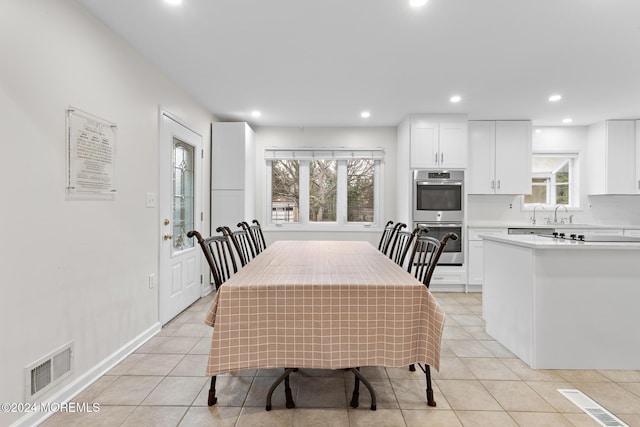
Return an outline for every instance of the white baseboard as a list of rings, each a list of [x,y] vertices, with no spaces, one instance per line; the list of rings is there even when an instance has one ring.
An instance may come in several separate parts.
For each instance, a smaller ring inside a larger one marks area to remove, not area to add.
[[[67,403],[119,363],[125,358],[159,332],[162,325],[158,322],[143,332],[99,363],[82,374],[56,392],[51,396],[38,403],[52,404],[55,403]],[[38,425],[53,414],[52,412],[31,412],[19,419],[10,426],[13,427],[30,427]]]

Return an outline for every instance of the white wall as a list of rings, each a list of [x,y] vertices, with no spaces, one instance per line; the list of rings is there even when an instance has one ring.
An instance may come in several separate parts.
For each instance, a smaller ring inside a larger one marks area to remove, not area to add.
[[[256,155],[256,215],[261,224],[266,224],[266,165],[264,154],[265,147],[343,147],[362,148],[381,147],[385,150],[384,169],[383,210],[381,222],[383,226],[387,219],[395,220],[396,212],[395,199],[396,183],[396,143],[397,131],[396,127],[356,127],[340,128],[323,127],[319,128],[264,127],[255,129]],[[378,228],[367,231],[340,232],[287,231],[265,228],[265,237],[268,241],[283,240],[294,240],[304,238],[319,240],[367,240],[377,244],[382,229]]]
[[[158,210],[145,207],[146,192],[158,192],[158,112],[160,104],[193,126],[202,136],[208,156],[211,115],[99,22],[71,0],[22,0],[3,2],[0,17],[0,114],[2,125],[2,158],[0,170],[1,214],[3,245],[1,261],[2,283],[0,314],[2,351],[0,355],[1,398],[2,402],[22,402],[24,397],[24,367],[68,341],[75,341],[75,373],[66,384],[98,364],[158,321],[158,289],[148,289],[148,274],[158,272]],[[117,195],[115,201],[65,201],[65,111],[69,105],[117,123]],[[0,425],[8,425],[22,415],[1,413]]]
[[[640,224],[640,196],[589,196],[585,194],[586,185],[581,185],[581,208],[571,212],[574,216],[574,222],[579,223],[622,225]],[[522,210],[522,196],[511,196],[471,195],[468,201],[468,222],[525,223],[530,222],[531,210]],[[580,153],[581,165],[581,182],[585,184],[588,171],[585,167],[586,157],[588,126],[568,126],[564,127],[535,127],[541,131],[533,133],[533,151],[570,152]],[[539,219],[546,214],[538,212]]]

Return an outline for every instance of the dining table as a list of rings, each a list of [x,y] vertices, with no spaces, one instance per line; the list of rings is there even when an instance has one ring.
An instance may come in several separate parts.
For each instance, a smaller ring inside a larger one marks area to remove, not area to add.
[[[294,369],[352,369],[357,379],[362,379],[374,396],[373,391],[355,368],[366,366],[403,367],[421,363],[439,370],[441,339],[446,315],[426,286],[366,241],[275,241],[218,288],[204,322],[214,328],[206,373],[212,379],[208,405],[216,404],[215,377],[220,374],[260,368],[289,368],[270,390],[267,401],[268,411],[273,388]],[[291,398],[287,395],[287,408]]]

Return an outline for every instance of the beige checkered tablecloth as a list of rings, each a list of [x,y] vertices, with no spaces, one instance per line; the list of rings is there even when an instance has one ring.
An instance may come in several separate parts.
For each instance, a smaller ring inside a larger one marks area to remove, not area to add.
[[[214,327],[207,372],[211,376],[245,369],[287,367],[336,369],[363,366],[400,367],[419,362],[428,364],[437,370],[439,366],[441,339],[445,318],[444,313],[426,287],[367,242],[355,241],[276,241],[219,288],[204,322]]]

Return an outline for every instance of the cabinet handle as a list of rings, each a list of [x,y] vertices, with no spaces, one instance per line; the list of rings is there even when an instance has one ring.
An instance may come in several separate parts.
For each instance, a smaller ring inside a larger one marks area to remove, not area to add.
[[[500,180],[498,180],[497,183],[497,189],[500,189]]]
[[[443,164],[444,163],[443,158],[443,153],[441,153],[441,164]]]
[[[435,156],[435,164],[439,163],[438,162],[438,154],[436,151]]]
[[[495,189],[495,182],[493,179],[491,182],[491,189]]]

